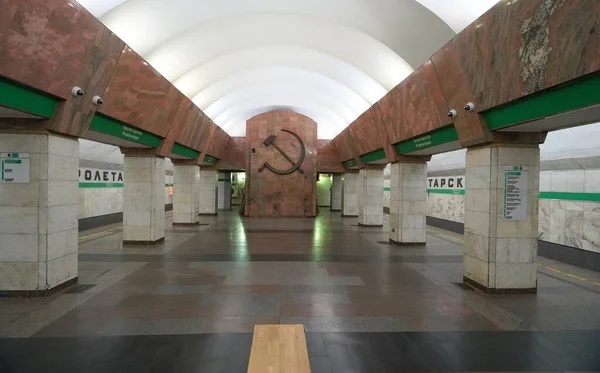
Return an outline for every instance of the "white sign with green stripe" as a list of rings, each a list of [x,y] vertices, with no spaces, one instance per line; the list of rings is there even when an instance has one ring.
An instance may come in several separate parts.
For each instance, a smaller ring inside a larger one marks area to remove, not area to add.
[[[21,183],[25,184],[30,182],[30,153],[23,153],[9,152],[7,153],[0,153],[0,182],[5,183]]]

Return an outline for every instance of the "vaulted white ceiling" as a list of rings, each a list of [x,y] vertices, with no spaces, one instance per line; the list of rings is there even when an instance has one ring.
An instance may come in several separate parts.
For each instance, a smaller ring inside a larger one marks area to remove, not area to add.
[[[245,136],[245,121],[253,116],[274,109],[290,109],[309,116],[318,122],[319,138],[332,138],[401,81],[452,37],[495,4],[499,0],[77,0],[191,99],[230,135]]]

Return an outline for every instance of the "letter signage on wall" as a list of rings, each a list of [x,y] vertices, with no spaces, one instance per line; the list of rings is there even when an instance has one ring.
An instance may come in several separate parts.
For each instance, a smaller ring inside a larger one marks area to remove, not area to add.
[[[465,184],[465,176],[451,176],[449,177],[428,177],[428,183],[427,187],[429,193],[458,194],[464,194]]]
[[[119,170],[110,170],[90,168],[79,168],[79,187],[86,188],[116,188],[123,187],[123,172]]]

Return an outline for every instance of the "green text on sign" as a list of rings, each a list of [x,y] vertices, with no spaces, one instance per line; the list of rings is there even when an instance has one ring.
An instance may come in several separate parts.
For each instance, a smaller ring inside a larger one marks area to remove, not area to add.
[[[219,159],[208,154],[206,154],[204,158],[204,162],[210,164],[215,165],[218,161]]]
[[[395,145],[396,149],[399,154],[405,154],[417,151],[439,145],[458,140],[458,135],[454,125],[450,125],[432,131],[411,139],[400,142]]]
[[[151,147],[158,147],[162,139],[162,138],[144,130],[136,128],[113,118],[100,114],[96,114],[93,119],[90,126],[90,130],[114,136],[125,140],[134,142]]]
[[[358,166],[358,162],[354,158],[343,162],[343,164],[344,168],[348,169],[350,168],[354,168]]]

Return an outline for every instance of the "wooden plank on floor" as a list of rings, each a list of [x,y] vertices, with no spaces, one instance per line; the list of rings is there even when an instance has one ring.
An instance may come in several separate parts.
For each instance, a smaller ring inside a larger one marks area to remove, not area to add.
[[[255,325],[251,351],[249,362],[248,373],[310,373],[310,367],[305,335],[303,325]]]

